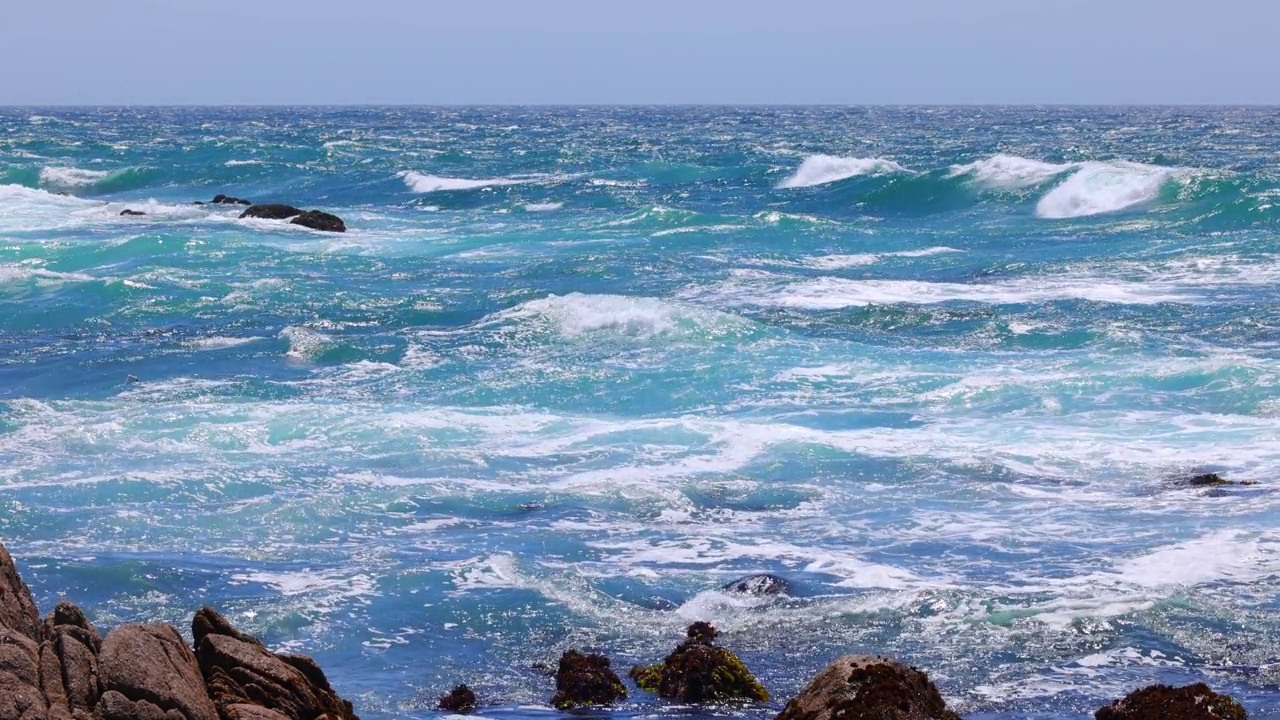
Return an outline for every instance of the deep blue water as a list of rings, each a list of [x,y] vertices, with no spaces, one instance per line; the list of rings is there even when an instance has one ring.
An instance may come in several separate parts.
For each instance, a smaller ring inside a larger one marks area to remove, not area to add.
[[[312,653],[365,719],[433,717],[435,697],[459,680],[474,685],[494,718],[545,715],[552,682],[534,667],[572,646],[605,650],[620,668],[661,659],[691,620],[712,620],[774,695],[774,704],[693,712],[767,719],[830,658],[853,651],[892,654],[929,670],[953,706],[973,718],[1078,718],[1142,684],[1204,681],[1241,699],[1254,718],[1280,718],[1280,498],[1280,120],[1275,109],[1199,108],[370,108],[358,109],[0,109],[0,533],[46,609],[66,594],[102,626],[158,618],[182,625],[207,601],[273,646]],[[325,209],[344,217],[351,231],[340,236],[236,216],[241,208],[190,204],[218,193]],[[772,571],[794,583],[789,598],[735,598],[716,590],[735,576]],[[636,691],[617,717],[688,716]],[[1206,470],[1259,485],[1193,490],[1176,478]]]

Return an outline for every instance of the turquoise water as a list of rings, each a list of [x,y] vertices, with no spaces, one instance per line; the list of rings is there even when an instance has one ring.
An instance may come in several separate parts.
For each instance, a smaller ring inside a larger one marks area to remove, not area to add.
[[[547,715],[552,682],[535,668],[571,646],[605,650],[621,668],[662,658],[692,619],[713,620],[775,696],[773,705],[697,710],[697,714],[768,718],[831,657],[851,652],[890,653],[928,669],[954,707],[974,718],[1078,718],[1144,683],[1204,681],[1239,698],[1255,718],[1280,718],[1280,506],[1273,469],[1280,453],[1280,121],[1273,109],[1064,108],[323,108],[313,109],[3,109],[0,118],[0,532],[45,608],[65,593],[102,625],[159,618],[183,625],[207,601],[274,646],[313,654],[364,718],[432,717],[435,697],[460,680],[474,685],[492,717]],[[237,216],[241,208],[191,204],[219,193],[323,209],[342,215],[351,231],[338,235]],[[790,596],[752,599],[718,591],[725,582],[750,572],[774,572],[792,583]],[[636,691],[617,717],[689,715]],[[1176,479],[1202,470],[1258,485],[1192,489]]]

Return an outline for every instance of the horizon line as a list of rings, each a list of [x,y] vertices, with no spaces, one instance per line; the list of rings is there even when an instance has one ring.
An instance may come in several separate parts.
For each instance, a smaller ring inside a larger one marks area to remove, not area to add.
[[[375,102],[371,103],[22,103],[0,104],[0,110],[40,109],[225,108],[507,108],[829,108],[1166,108],[1280,108],[1280,102],[1266,103],[1241,102],[1237,103],[1193,102],[1161,103],[1109,103],[1031,102],[890,103],[870,102],[863,103],[809,102],[792,103],[746,102],[737,103],[721,102],[698,103],[694,102],[582,102],[537,102],[527,103],[483,102],[467,103],[445,102],[437,103]]]

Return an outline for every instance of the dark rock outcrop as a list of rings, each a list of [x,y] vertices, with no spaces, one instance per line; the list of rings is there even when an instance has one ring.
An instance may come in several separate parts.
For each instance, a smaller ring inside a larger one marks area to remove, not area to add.
[[[790,591],[790,585],[786,580],[778,576],[770,574],[757,574],[739,578],[723,586],[722,590],[729,593],[753,596],[770,596],[786,594]]]
[[[688,703],[739,700],[767,701],[769,697],[765,689],[734,653],[713,643],[719,632],[709,623],[697,622],[689,626],[686,639],[660,664],[634,667],[629,676],[643,689],[656,693],[662,697]]]
[[[249,206],[239,217],[242,219],[247,218],[254,218],[278,220],[288,219],[302,214],[302,210],[285,204],[270,203]]]
[[[222,194],[218,194],[212,199],[212,204],[235,204],[239,205],[252,206],[251,201],[243,199],[232,197]]]
[[[346,232],[345,222],[337,216],[317,210],[310,210],[302,213],[291,219],[290,223],[321,231],[332,232]]]
[[[358,720],[351,704],[334,693],[321,669],[308,657],[272,654],[256,639],[235,629],[224,617],[209,609],[199,611],[191,627],[199,650],[198,659],[175,629],[166,625],[125,625],[111,630],[104,642],[93,624],[76,605],[63,601],[41,621],[34,601],[6,549],[0,543],[0,720]]]
[[[96,720],[219,720],[218,713],[206,690],[195,656],[174,628],[166,625],[123,625],[111,631],[103,643],[99,662],[101,671],[103,694],[95,710]]]
[[[1178,688],[1166,685],[1154,685],[1134,692],[1110,706],[1102,708],[1095,713],[1095,720],[1247,720],[1247,714],[1243,707],[1230,697],[1216,693],[1202,682]]]
[[[210,608],[203,608],[193,619],[192,631],[198,642],[197,657],[210,697],[225,720],[319,720],[358,720],[350,702],[342,699],[333,690],[321,669],[308,657],[270,653],[258,640],[236,630],[226,619]]]
[[[1236,485],[1245,486],[1250,486],[1258,484],[1252,481],[1234,481],[1228,480],[1215,473],[1203,473],[1191,476],[1186,479],[1186,483],[1192,487],[1216,487]]]
[[[118,214],[121,216],[146,216],[148,213],[141,211],[137,211],[130,209],[125,209]]]
[[[552,705],[561,710],[578,707],[607,706],[627,697],[627,692],[619,677],[611,668],[608,658],[599,654],[585,654],[575,650],[568,650],[562,655],[556,675],[557,691],[552,699]]]
[[[466,684],[460,684],[447,694],[439,698],[439,710],[458,713],[468,713],[474,710],[477,704],[477,699],[473,691]]]
[[[924,673],[893,660],[874,656],[844,656],[833,661],[790,701],[776,720],[959,720],[959,716],[947,708],[944,700]]]

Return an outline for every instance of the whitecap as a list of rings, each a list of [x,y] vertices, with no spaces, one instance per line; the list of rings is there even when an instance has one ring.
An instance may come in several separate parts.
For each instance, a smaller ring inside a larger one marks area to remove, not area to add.
[[[61,188],[78,188],[92,185],[105,178],[109,177],[111,173],[106,171],[90,170],[61,166],[50,166],[42,169],[40,173],[40,183],[47,186]]]
[[[558,210],[562,208],[564,204],[563,202],[548,202],[544,203],[528,203],[524,205],[524,209],[528,212],[546,212]]]
[[[189,340],[185,344],[186,346],[198,350],[218,350],[241,346],[262,340],[264,338],[258,337],[242,337],[211,336]]]
[[[1154,200],[1169,181],[1186,172],[1182,169],[1122,161],[1082,163],[1073,174],[1046,194],[1037,204],[1036,213],[1040,218],[1055,219],[1083,217],[1119,211]]]
[[[1005,154],[998,154],[989,158],[962,165],[951,166],[949,177],[969,176],[977,183],[987,187],[999,189],[1019,189],[1038,185],[1054,178],[1061,174],[1079,166],[1073,163],[1065,164],[1057,164]]]
[[[289,346],[286,356],[297,360],[311,361],[316,359],[332,346],[332,341],[330,337],[310,329],[296,326],[287,326],[280,332],[280,336],[288,341]]]
[[[427,193],[445,191],[456,191],[469,190],[492,187],[518,185],[549,180],[554,178],[547,176],[477,179],[457,178],[420,173],[415,171],[405,171],[397,174],[414,193]]]
[[[553,295],[537,300],[530,301],[495,315],[492,319],[519,320],[548,325],[564,336],[572,337],[594,332],[606,332],[635,337],[649,337],[745,323],[746,322],[721,313],[683,306],[655,298],[574,293],[562,296]]]
[[[862,175],[877,175],[910,171],[894,161],[881,158],[863,158],[841,157],[819,154],[807,157],[793,175],[780,183],[777,187],[783,189],[812,187]]]

